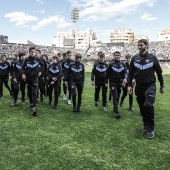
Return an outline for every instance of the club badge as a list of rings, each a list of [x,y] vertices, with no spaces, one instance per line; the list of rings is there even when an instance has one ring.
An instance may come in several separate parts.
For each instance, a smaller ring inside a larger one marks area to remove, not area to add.
[[[149,63],[149,60],[147,58],[146,63]]]

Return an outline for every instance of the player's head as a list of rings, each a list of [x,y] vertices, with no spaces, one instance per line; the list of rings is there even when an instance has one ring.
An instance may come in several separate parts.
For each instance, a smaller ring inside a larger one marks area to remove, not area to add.
[[[129,64],[131,57],[131,55],[130,54],[126,54],[125,57],[126,62],[128,62]]]
[[[100,53],[98,57],[99,58],[99,62],[103,62],[105,58],[105,54],[104,53]]]
[[[52,57],[52,61],[55,63],[56,63],[60,60],[59,56],[55,55]]]
[[[116,60],[120,60],[121,54],[119,51],[115,51],[113,54],[114,59]]]
[[[25,60],[26,56],[27,55],[23,52],[21,52],[17,55],[19,56],[19,60]]]
[[[75,60],[76,62],[80,62],[82,57],[83,56],[79,53],[76,53],[75,56]]]
[[[71,59],[71,51],[67,51],[66,53],[67,59]]]
[[[148,51],[149,45],[148,41],[145,39],[140,39],[138,42],[138,47],[139,53],[144,54]]]
[[[30,56],[35,56],[35,47],[31,47],[30,46],[29,51]]]

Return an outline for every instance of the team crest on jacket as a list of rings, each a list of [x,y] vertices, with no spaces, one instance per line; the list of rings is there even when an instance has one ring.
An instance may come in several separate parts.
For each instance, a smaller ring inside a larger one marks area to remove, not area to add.
[[[147,58],[146,63],[149,63],[149,60]]]

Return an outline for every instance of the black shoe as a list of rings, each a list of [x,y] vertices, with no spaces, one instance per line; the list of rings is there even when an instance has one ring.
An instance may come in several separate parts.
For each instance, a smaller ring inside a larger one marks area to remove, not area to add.
[[[54,110],[58,110],[58,107],[56,106],[54,106]]]
[[[32,108],[32,115],[35,116],[37,115],[36,109],[34,108]]]
[[[77,108],[75,107],[73,107],[73,112],[77,112]]]
[[[146,134],[146,138],[150,139],[154,138],[154,131],[148,131]]]
[[[119,106],[122,107],[123,107],[123,102],[120,102]]]
[[[129,111],[134,112],[134,109],[131,105],[129,108]]]
[[[15,100],[11,105],[13,107],[17,105]]]
[[[119,112],[116,112],[115,115],[116,120],[117,119],[121,118],[121,116]]]
[[[81,112],[81,111],[80,107],[77,107],[77,112]]]
[[[144,135],[147,134],[147,130],[145,129],[144,129],[140,131],[140,134]]]
[[[95,102],[95,106],[98,106],[98,102]]]

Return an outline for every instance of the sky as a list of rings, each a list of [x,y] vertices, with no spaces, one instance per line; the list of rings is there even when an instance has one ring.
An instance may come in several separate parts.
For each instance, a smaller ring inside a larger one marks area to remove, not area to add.
[[[157,41],[157,33],[161,31],[166,28],[170,28],[170,0],[14,0],[0,0],[0,35],[4,35],[8,36],[8,42],[15,40],[29,40],[34,43],[38,45],[52,45],[52,41],[53,37],[57,34],[57,32],[62,30],[67,31],[71,29],[75,28],[81,31],[84,31],[88,29],[92,29],[103,43],[110,42],[110,33],[113,29],[120,28],[126,28],[130,29],[136,34],[144,35],[148,36],[150,41]],[[71,12],[73,8],[79,8],[79,18],[76,23],[75,27],[71,18]]]

